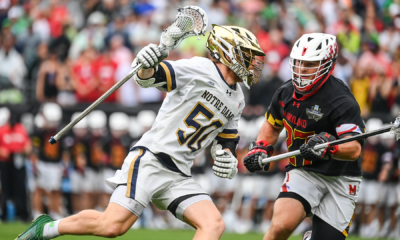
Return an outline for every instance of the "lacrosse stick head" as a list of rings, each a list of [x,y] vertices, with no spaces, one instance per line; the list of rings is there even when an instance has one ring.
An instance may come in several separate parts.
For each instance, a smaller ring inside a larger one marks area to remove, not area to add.
[[[177,47],[182,40],[188,37],[196,35],[198,38],[201,33],[203,36],[208,24],[208,18],[204,10],[199,7],[195,6],[187,6],[182,8],[178,8],[178,14],[174,22],[167,29],[163,31],[160,41],[161,48],[171,50]]]
[[[392,127],[390,131],[390,133],[394,134],[396,138],[396,141],[400,139],[400,116],[398,116],[395,121],[392,125]]]

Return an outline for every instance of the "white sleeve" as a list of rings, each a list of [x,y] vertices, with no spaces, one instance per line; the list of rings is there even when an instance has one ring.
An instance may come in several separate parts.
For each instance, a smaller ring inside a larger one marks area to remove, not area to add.
[[[162,61],[159,66],[161,66],[165,73],[167,85],[168,93],[176,89],[179,89],[183,87],[191,81],[197,77],[203,75],[210,75],[210,63],[211,61],[205,58],[195,57],[191,59],[184,59],[176,61]]]

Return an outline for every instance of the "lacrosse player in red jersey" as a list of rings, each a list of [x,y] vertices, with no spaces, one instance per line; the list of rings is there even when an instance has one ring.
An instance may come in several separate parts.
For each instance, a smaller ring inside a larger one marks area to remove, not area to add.
[[[294,43],[290,56],[290,66],[292,73],[292,79],[283,84],[274,95],[270,106],[266,114],[266,119],[257,138],[250,146],[249,152],[244,159],[245,166],[250,172],[259,171],[267,171],[270,164],[263,164],[261,160],[273,153],[272,145],[276,143],[280,132],[285,128],[288,151],[300,150],[301,156],[290,158],[290,162],[286,167],[286,177],[282,186],[280,194],[274,206],[272,223],[263,240],[286,240],[307,216],[313,216],[313,224],[311,240],[341,240],[347,237],[353,214],[362,177],[359,158],[363,141],[353,141],[325,149],[319,150],[313,150],[314,145],[363,133],[364,125],[357,102],[347,86],[340,80],[331,75],[335,66],[338,50],[335,36],[321,33],[313,33],[304,35]]]
[[[215,174],[220,177],[232,179],[237,173],[237,161],[235,151],[239,138],[237,130],[238,124],[244,105],[244,96],[238,82],[243,82],[245,86],[249,87],[258,80],[264,65],[264,55],[254,35],[246,29],[238,27],[214,25],[206,44],[214,60],[200,57],[176,61],[163,61],[168,55],[168,50],[160,51],[156,44],[151,44],[143,48],[138,54],[132,65],[136,67],[138,62],[145,66],[133,78],[140,87],[155,87],[167,93],[154,124],[130,150],[120,170],[116,171],[115,176],[107,179],[106,183],[114,189],[107,209],[103,213],[92,210],[86,210],[70,217],[55,221],[44,215],[35,220],[29,229],[17,239],[48,239],[63,235],[93,235],[107,237],[116,237],[125,233],[136,221],[150,201],[161,210],[168,210],[179,219],[196,228],[194,239],[220,239],[225,227],[220,213],[207,193],[192,179],[190,171],[195,155],[213,142],[212,153],[215,164],[213,168]]]

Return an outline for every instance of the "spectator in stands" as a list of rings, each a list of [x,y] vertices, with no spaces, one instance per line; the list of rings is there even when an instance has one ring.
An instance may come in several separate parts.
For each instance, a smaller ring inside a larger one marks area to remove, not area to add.
[[[71,64],[69,60],[63,63],[59,63],[58,73],[57,75],[56,84],[58,91],[57,100],[58,104],[59,104],[63,106],[72,106],[76,104],[77,102],[76,98],[75,91],[76,86],[74,81],[72,80],[71,79]]]
[[[50,101],[55,102],[58,94],[57,79],[59,75],[59,71],[61,64],[57,56],[56,48],[49,48],[49,58],[41,64],[39,69],[37,82],[36,89],[36,97],[39,102],[46,102]]]
[[[354,96],[360,107],[361,112],[361,116],[365,117],[366,116],[370,113],[370,106],[368,102],[370,82],[371,81],[368,72],[368,70],[358,65],[356,65],[354,70],[352,80],[351,78],[350,84],[351,90],[354,95]]]
[[[125,17],[121,16],[116,16],[112,22],[108,25],[108,33],[106,37],[105,38],[106,43],[109,47],[110,43],[110,40],[113,36],[118,35],[122,37],[124,46],[130,49],[132,48],[129,38],[129,33],[126,31],[125,26],[126,21]]]
[[[94,63],[98,54],[94,48],[90,47],[83,51],[78,59],[72,63],[71,79],[75,87],[76,93],[76,98],[78,102],[94,102],[97,98],[98,94],[96,89],[98,85],[97,77],[95,79],[94,67]]]
[[[97,51],[101,50],[105,47],[105,43],[104,39],[106,35],[106,30],[104,26],[106,22],[104,15],[100,12],[94,12],[90,14],[87,20],[87,25],[77,34],[73,40],[69,53],[69,57],[73,60],[77,59],[80,55],[81,52],[88,48],[92,47],[96,49]]]
[[[29,216],[27,206],[27,194],[25,182],[26,180],[26,173],[25,163],[26,155],[30,153],[31,149],[31,143],[27,132],[23,125],[19,121],[19,116],[15,111],[7,114],[7,109],[3,109],[0,114],[9,115],[6,125],[0,126],[0,158],[1,194],[0,206],[2,211],[1,220],[5,220],[8,213],[7,210],[7,202],[11,201],[16,209],[16,214],[20,221],[28,221]]]
[[[70,26],[66,24],[61,27],[62,29],[62,31],[60,35],[52,40],[50,46],[50,48],[54,49],[57,55],[58,60],[63,63],[67,60],[68,55],[71,44],[71,42],[67,34],[68,34],[67,31],[69,27]]]
[[[388,23],[386,28],[383,32],[379,34],[379,43],[380,47],[383,51],[388,53],[391,55],[393,55],[400,44],[400,37],[399,28],[396,27],[398,26],[395,26],[393,21],[392,21]]]
[[[11,103],[21,103],[23,98],[21,92],[23,88],[24,84],[24,77],[27,71],[24,61],[21,55],[15,50],[14,45],[14,36],[3,32],[1,36],[0,63],[0,103],[10,102]]]
[[[63,26],[67,23],[69,22],[71,17],[68,9],[66,5],[66,1],[58,0],[51,0],[49,5],[47,9],[48,11],[48,20],[50,28],[50,34],[53,39],[55,39],[59,37],[63,34]]]
[[[94,75],[98,83],[97,90],[98,98],[102,95],[112,87],[119,79],[116,79],[116,73],[118,66],[116,62],[112,60],[110,51],[106,48],[103,52],[95,62],[94,65]],[[117,92],[112,93],[104,102],[115,102],[116,98]]]
[[[337,33],[337,37],[338,41],[343,47],[343,49],[347,49],[350,53],[356,54],[359,52],[360,48],[360,41],[361,37],[359,32],[358,31],[350,22],[351,21],[346,20],[343,24],[343,26],[339,32]]]
[[[385,114],[390,114],[390,108],[392,103],[390,100],[390,96],[392,88],[392,81],[391,79],[387,77],[385,72],[379,72],[375,79],[372,80],[370,85],[369,92],[369,102],[371,105],[371,112]]]

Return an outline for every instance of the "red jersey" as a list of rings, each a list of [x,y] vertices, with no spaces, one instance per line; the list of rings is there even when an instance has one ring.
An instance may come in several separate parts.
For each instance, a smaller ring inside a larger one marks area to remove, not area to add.
[[[19,123],[12,128],[11,126],[7,125],[0,127],[0,148],[4,151],[8,152],[8,154],[18,153],[22,153],[27,145],[30,144],[30,140],[28,135],[23,125]],[[0,156],[0,161],[5,161],[11,158],[6,159]]]
[[[99,82],[98,87],[98,97],[99,97],[103,94],[115,84],[115,75],[117,70],[118,64],[110,59],[111,60],[107,60],[103,55],[95,64],[94,63],[93,70]],[[116,94],[115,92],[109,96],[104,102],[115,102],[116,100]]]
[[[85,88],[85,86],[89,86],[91,83],[91,81],[96,81],[95,75],[94,72],[94,64],[92,63],[82,61],[78,61],[72,66],[72,71],[75,76],[77,81],[81,87]],[[85,95],[81,95],[78,91],[76,91],[76,95],[78,102],[92,102],[96,100],[98,96],[97,92],[94,89],[93,91]]]

